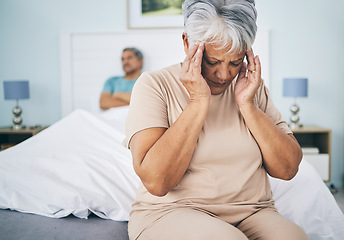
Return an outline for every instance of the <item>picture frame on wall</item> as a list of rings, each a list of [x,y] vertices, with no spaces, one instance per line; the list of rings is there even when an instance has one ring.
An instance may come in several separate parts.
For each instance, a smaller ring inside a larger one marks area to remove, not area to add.
[[[183,28],[183,19],[181,6],[184,0],[127,0],[127,24],[129,29],[143,29],[166,28]]]

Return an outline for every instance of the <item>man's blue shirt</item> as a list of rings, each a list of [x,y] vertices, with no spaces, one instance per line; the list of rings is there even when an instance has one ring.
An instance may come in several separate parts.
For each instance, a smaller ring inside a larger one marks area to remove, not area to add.
[[[106,81],[103,88],[102,92],[109,92],[112,94],[118,92],[132,92],[133,87],[137,79],[131,80],[127,80],[123,77],[117,76],[107,79]]]

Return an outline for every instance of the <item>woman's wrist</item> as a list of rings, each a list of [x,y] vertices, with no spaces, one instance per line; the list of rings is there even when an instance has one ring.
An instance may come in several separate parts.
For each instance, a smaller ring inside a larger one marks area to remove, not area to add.
[[[190,98],[190,102],[189,104],[193,105],[198,109],[203,109],[207,111],[210,103],[210,97],[200,97],[196,98]]]
[[[193,120],[194,124],[199,121],[201,122],[199,122],[203,127],[204,122],[208,112],[209,107],[210,99],[202,98],[203,99],[200,98],[191,100],[190,101],[187,107],[189,110],[189,111],[193,112]]]
[[[244,116],[248,116],[253,113],[257,110],[258,110],[258,109],[254,103],[252,102],[246,102],[248,103],[244,103],[239,105],[239,109],[244,118],[246,117]]]

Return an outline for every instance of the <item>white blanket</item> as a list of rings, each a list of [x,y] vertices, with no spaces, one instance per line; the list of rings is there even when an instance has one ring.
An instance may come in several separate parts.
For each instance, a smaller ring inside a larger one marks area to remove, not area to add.
[[[120,221],[128,221],[130,209],[134,199],[139,180],[133,170],[130,151],[121,145],[124,138],[124,128],[128,107],[113,108],[98,115],[81,110],[77,110],[47,129],[25,141],[7,150],[0,152],[0,208],[9,208],[14,210],[58,218],[72,214],[81,218],[87,218],[91,211],[102,218]],[[344,239],[344,217],[333,197],[321,179],[311,165],[304,161],[300,167],[300,171],[294,179],[288,182],[270,178],[276,206],[281,214],[293,221],[303,228],[311,239]]]
[[[124,123],[114,118],[111,126],[107,121],[81,110],[77,110],[65,118],[40,133],[18,145],[0,153],[0,208],[9,208],[24,212],[28,212],[56,218],[62,217],[72,214],[81,218],[87,218],[90,211],[103,218],[118,220],[128,220],[128,214],[134,199],[139,180],[132,168],[130,151],[123,147],[121,143],[124,137],[123,129]],[[120,126],[121,132],[115,126]]]

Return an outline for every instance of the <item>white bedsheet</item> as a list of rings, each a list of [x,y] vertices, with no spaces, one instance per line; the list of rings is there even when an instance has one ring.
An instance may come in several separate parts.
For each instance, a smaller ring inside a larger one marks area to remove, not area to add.
[[[28,212],[58,218],[72,214],[81,218],[86,218],[92,212],[101,217],[117,220],[128,220],[128,214],[134,199],[139,180],[132,168],[130,151],[123,147],[121,143],[124,137],[123,129],[124,123],[113,118],[110,125],[106,120],[108,115],[101,113],[105,120],[81,110],[77,110],[52,126],[31,138],[18,145],[0,153],[0,208],[8,208],[24,212]],[[115,128],[116,125],[120,126],[121,131]],[[119,116],[121,111],[117,111]]]
[[[131,206],[134,200],[139,179],[133,171],[130,152],[123,145],[125,120],[127,113],[128,107],[121,107],[108,110],[97,115],[81,110],[77,110],[47,129],[22,143],[0,153],[0,208],[9,208],[14,210],[58,218],[72,214],[81,218],[87,218],[91,211],[102,218],[123,221],[128,220]],[[270,179],[276,205],[280,213],[303,228],[311,239],[344,239],[344,217],[332,195],[311,165],[304,161],[300,166],[300,171],[294,179],[288,182],[271,178]]]

